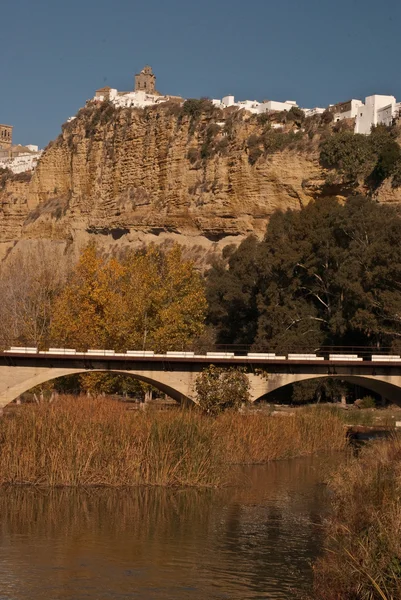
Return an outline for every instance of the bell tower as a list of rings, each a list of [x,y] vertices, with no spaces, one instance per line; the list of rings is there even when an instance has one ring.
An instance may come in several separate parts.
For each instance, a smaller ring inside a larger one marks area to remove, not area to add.
[[[135,91],[142,91],[152,95],[156,93],[156,77],[153,72],[151,67],[147,65],[142,69],[140,73],[135,75]]]
[[[12,138],[13,126],[5,125],[1,125],[0,123],[0,149],[8,150],[11,148],[12,144]]]

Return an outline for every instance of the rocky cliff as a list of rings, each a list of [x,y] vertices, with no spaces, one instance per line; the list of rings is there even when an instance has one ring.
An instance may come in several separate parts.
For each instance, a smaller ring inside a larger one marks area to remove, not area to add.
[[[74,120],[64,126],[62,133],[45,151],[30,182],[9,180],[0,189],[0,259],[16,244],[21,247],[42,239],[46,244],[61,243],[76,250],[94,236],[103,246],[141,245],[150,241],[162,242],[174,239],[204,254],[219,251],[228,243],[237,243],[251,232],[262,235],[270,215],[275,209],[299,208],[323,191],[325,174],[319,163],[318,145],[313,132],[299,140],[293,122],[288,133],[292,141],[272,150],[270,141],[263,137],[273,125],[244,112],[194,107],[187,111],[172,103],[144,110],[132,109],[117,109],[106,103],[84,107]]]

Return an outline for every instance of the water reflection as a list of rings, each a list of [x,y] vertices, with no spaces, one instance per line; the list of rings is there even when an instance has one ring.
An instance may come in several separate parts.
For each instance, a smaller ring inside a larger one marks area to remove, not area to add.
[[[310,561],[315,558],[321,544],[319,524],[324,516],[327,499],[321,481],[321,460],[301,459],[274,463],[268,466],[239,469],[233,476],[241,486],[218,490],[168,490],[145,488],[130,490],[60,490],[46,491],[27,488],[11,488],[0,491],[0,600],[41,599],[97,600],[139,598],[143,600],[225,599],[294,598],[293,590],[304,591],[309,589],[311,577]]]

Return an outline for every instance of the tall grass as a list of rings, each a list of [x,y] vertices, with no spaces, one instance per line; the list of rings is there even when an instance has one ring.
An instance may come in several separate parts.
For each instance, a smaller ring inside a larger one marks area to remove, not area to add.
[[[199,486],[216,485],[220,482],[218,453],[214,448],[214,432],[205,419],[194,419],[190,412],[158,413],[151,414],[127,411],[124,405],[107,400],[68,397],[50,405],[27,406],[12,417],[0,420],[0,482],[57,486],[96,485],[120,486],[142,484],[146,485],[181,486],[190,485]]]
[[[329,484],[333,492],[333,513],[327,525],[326,551],[315,567],[315,578],[316,598],[320,600],[399,600],[401,596],[401,436],[378,443],[363,449],[358,458],[354,457],[335,474]]]
[[[237,413],[226,413],[214,419],[194,411],[127,411],[125,405],[109,400],[65,397],[52,404],[26,405],[8,417],[0,420],[0,483],[45,485],[54,486],[104,485],[111,486],[152,485],[167,486],[217,486],[227,482],[227,464],[240,463],[262,463],[272,460],[342,449],[346,443],[344,426],[337,416],[318,409],[296,411],[296,415],[279,418],[261,414],[242,415]]]
[[[241,464],[258,464],[265,463],[271,460],[298,457],[324,452],[338,451],[344,449],[346,444],[346,438],[344,424],[338,417],[330,412],[319,407],[310,407],[295,411],[295,415],[276,417],[258,414],[240,415],[233,413],[222,414],[216,421],[215,425],[219,438],[223,440],[225,457],[227,462]]]

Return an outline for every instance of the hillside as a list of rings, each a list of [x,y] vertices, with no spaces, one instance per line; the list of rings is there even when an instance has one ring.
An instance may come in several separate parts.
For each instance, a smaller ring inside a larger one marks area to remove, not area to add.
[[[174,239],[189,247],[194,255],[207,260],[208,254],[220,251],[228,243],[238,243],[249,233],[263,234],[270,216],[275,209],[299,208],[318,195],[346,195],[364,184],[349,181],[338,169],[324,169],[319,162],[321,142],[350,128],[348,123],[341,124],[342,131],[336,133],[328,119],[319,116],[303,120],[297,113],[253,116],[244,111],[216,109],[206,100],[192,100],[182,107],[172,102],[146,109],[117,109],[108,103],[92,104],[80,110],[75,119],[64,125],[61,135],[47,147],[31,180],[0,174],[0,259],[14,247],[27,247],[42,239],[47,244],[60,243],[75,251],[93,237],[107,249],[131,244],[136,246],[153,241],[161,243]],[[374,191],[380,201],[401,201],[401,189],[386,181]]]

